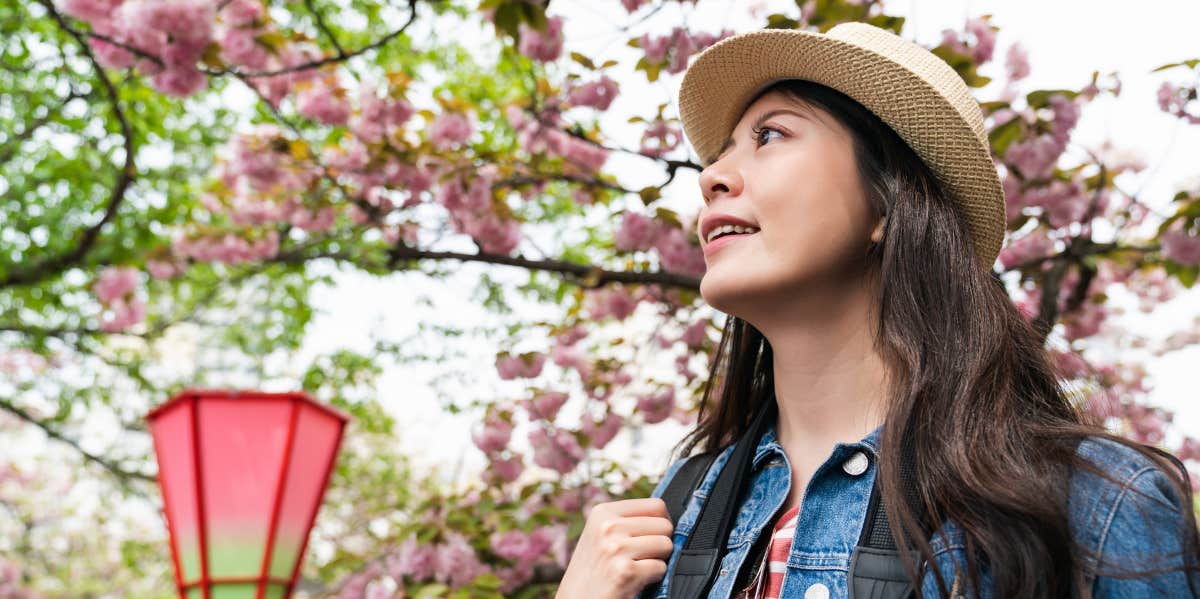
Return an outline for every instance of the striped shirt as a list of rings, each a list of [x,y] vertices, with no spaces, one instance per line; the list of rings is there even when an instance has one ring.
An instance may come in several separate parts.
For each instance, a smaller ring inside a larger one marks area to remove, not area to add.
[[[737,595],[735,599],[780,599],[783,579],[794,534],[800,505],[798,504],[783,514],[775,524],[768,550],[764,554],[763,563],[759,566],[757,575],[747,588]]]

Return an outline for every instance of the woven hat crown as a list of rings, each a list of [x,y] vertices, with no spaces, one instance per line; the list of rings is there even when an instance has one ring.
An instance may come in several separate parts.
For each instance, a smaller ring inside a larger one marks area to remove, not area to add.
[[[863,105],[896,132],[927,165],[959,205],[968,224],[980,265],[989,269],[999,252],[1005,228],[1004,195],[991,153],[981,109],[960,76],[947,63],[923,47],[870,24],[842,23],[823,34],[794,30],[758,30],[723,39],[697,56],[683,77],[679,94],[680,113],[685,133],[705,167],[713,162],[752,98],[774,82],[789,79],[809,80],[836,89]]]

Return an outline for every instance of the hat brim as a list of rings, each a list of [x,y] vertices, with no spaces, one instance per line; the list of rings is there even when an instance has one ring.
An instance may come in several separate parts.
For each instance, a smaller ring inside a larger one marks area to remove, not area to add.
[[[977,257],[986,268],[991,268],[1000,249],[1006,227],[1003,189],[994,163],[978,105],[960,79],[953,86],[942,80],[937,87],[926,78],[959,75],[929,51],[887,33],[864,32],[878,28],[854,23],[854,32],[875,36],[870,42],[889,45],[886,53],[899,56],[907,63],[921,65],[922,74],[871,48],[825,34],[794,30],[759,30],[724,39],[698,55],[685,74],[679,92],[679,110],[685,134],[705,167],[713,162],[752,98],[772,83],[792,78],[816,82],[844,93],[881,118],[920,156],[960,206],[970,229]],[[970,109],[977,113],[968,121]]]

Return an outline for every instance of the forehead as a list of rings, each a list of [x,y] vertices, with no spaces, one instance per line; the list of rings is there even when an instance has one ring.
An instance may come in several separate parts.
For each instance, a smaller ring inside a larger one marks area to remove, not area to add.
[[[739,119],[738,126],[745,124],[753,124],[754,120],[758,118],[765,113],[781,109],[785,109],[797,112],[806,117],[827,125],[831,124],[832,119],[828,113],[818,106],[803,99],[778,89],[774,89],[758,95],[746,108]]]

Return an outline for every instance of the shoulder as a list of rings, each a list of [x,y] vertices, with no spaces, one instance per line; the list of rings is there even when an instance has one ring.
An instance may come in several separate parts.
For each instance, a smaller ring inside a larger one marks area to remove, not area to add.
[[[710,454],[697,454],[680,458],[671,463],[653,491],[652,497],[662,497],[673,480],[687,463],[693,463],[699,465],[705,462],[712,462],[706,469],[704,477],[700,482],[697,489],[702,492],[715,478],[730,454],[732,447],[727,447],[714,457]]]
[[[1093,568],[1103,573],[1134,564],[1148,566],[1155,562],[1160,567],[1171,567],[1179,561],[1187,534],[1186,506],[1175,485],[1179,473],[1127,445],[1101,437],[1088,437],[1079,444],[1077,454],[1086,462],[1072,471],[1068,501],[1068,512],[1076,539],[1085,551],[1082,557]]]

